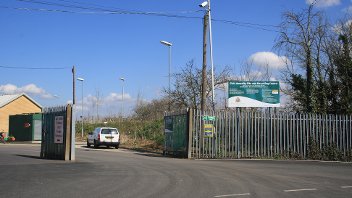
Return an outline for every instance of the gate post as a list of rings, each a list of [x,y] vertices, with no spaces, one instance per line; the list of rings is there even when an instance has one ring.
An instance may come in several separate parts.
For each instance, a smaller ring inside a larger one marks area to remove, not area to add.
[[[65,161],[70,160],[71,149],[75,149],[73,148],[71,148],[71,130],[72,112],[72,107],[71,105],[67,105],[66,112],[66,136],[65,153]]]
[[[72,105],[71,122],[71,136],[70,141],[71,139],[70,144],[71,144],[70,147],[71,148],[70,151],[70,159],[71,161],[75,161],[75,136],[76,132],[75,128],[76,118],[76,105],[74,104]]]
[[[193,130],[193,109],[189,109],[187,113],[188,129],[188,146],[187,150],[188,154],[187,152],[188,159],[191,159],[192,157],[192,146],[193,132],[192,134]]]

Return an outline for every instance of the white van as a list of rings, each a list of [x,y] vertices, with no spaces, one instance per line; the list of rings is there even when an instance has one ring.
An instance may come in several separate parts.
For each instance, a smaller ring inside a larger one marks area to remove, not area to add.
[[[95,129],[94,132],[88,134],[87,143],[87,147],[89,147],[93,144],[95,148],[99,147],[100,145],[104,145],[108,147],[113,146],[117,149],[119,148],[120,140],[120,135],[117,129],[118,128],[104,127],[99,127]]]

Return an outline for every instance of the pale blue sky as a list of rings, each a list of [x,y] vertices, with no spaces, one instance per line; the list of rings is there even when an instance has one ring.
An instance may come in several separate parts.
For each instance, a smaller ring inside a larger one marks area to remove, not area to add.
[[[115,114],[120,110],[121,102],[121,85],[120,77],[125,77],[125,99],[126,113],[134,106],[138,93],[147,101],[160,97],[162,88],[168,85],[168,48],[160,44],[159,40],[165,40],[173,43],[172,50],[172,71],[177,71],[190,60],[194,59],[195,63],[200,66],[202,62],[202,22],[201,18],[204,14],[198,6],[203,1],[191,0],[72,0],[0,0],[0,94],[26,92],[43,106],[65,104],[72,99],[72,85],[71,67],[75,64],[77,71],[77,77],[84,77],[84,91],[85,103],[87,107],[91,107],[98,89],[104,100],[105,112],[109,114]],[[275,39],[278,35],[276,27],[250,25],[246,23],[265,25],[280,25],[282,11],[297,11],[305,8],[310,0],[212,0],[212,19],[233,21],[237,24],[228,24],[221,22],[213,21],[213,32],[214,64],[218,69],[228,65],[238,70],[241,63],[256,53],[262,56],[256,56],[257,60],[268,54],[259,52],[272,52]],[[324,10],[332,23],[338,18],[344,18],[347,13],[352,11],[351,0],[319,0],[317,9]],[[188,18],[180,18],[157,16],[149,14],[130,14],[138,12],[153,12],[170,15],[188,16]],[[36,70],[10,69],[5,67],[66,68],[55,70]],[[81,102],[81,84],[77,81],[77,101]],[[126,10],[128,14],[120,14],[120,10]],[[273,59],[274,54],[269,54]]]

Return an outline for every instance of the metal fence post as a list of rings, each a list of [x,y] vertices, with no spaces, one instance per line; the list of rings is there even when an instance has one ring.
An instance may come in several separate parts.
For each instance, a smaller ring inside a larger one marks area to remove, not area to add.
[[[188,150],[187,148],[188,152],[187,153],[188,159],[191,159],[192,157],[192,151],[193,129],[193,109],[189,109],[187,115],[188,113],[187,117],[188,125]]]

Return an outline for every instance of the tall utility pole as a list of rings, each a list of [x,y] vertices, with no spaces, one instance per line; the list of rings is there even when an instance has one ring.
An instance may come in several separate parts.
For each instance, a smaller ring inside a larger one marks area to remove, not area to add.
[[[212,107],[214,111],[215,109],[215,99],[214,74],[213,54],[212,39],[212,34],[211,15],[211,9],[210,0],[206,0],[208,1],[205,1],[199,5],[202,8],[206,9],[206,14],[207,20],[204,19],[204,31],[208,30],[207,29],[207,25],[209,25],[209,32],[210,50],[210,54],[211,72],[211,80],[212,88],[211,86],[212,94]],[[204,62],[204,52],[206,56],[206,47],[205,49],[203,44],[203,64]],[[204,33],[202,34],[206,36],[206,33]],[[204,69],[204,64],[203,66],[203,71]],[[204,94],[203,92],[202,94]],[[202,105],[204,105],[203,103]],[[205,41],[204,42],[205,44]],[[203,95],[202,96],[203,98]],[[202,109],[202,106],[201,107]],[[203,107],[204,109],[204,106]]]
[[[204,112],[205,110],[206,99],[207,83],[207,62],[206,52],[207,46],[207,29],[209,17],[208,12],[204,15],[203,26],[203,58],[202,77],[202,90],[201,107],[201,111]]]
[[[75,144],[76,130],[75,128],[76,118],[75,116],[76,112],[75,108],[76,109],[75,105],[76,103],[76,96],[75,91],[76,93],[75,84],[76,79],[75,74],[75,66],[73,66],[72,69],[72,78],[73,92],[73,96],[72,101],[73,99],[72,112],[72,118],[71,127],[72,127],[70,143],[71,143],[70,148],[70,160],[75,160]]]
[[[75,66],[73,66],[72,69],[72,73],[73,87],[73,105],[75,105],[76,96],[75,91],[76,91],[75,88],[75,80],[76,82],[75,75]]]

